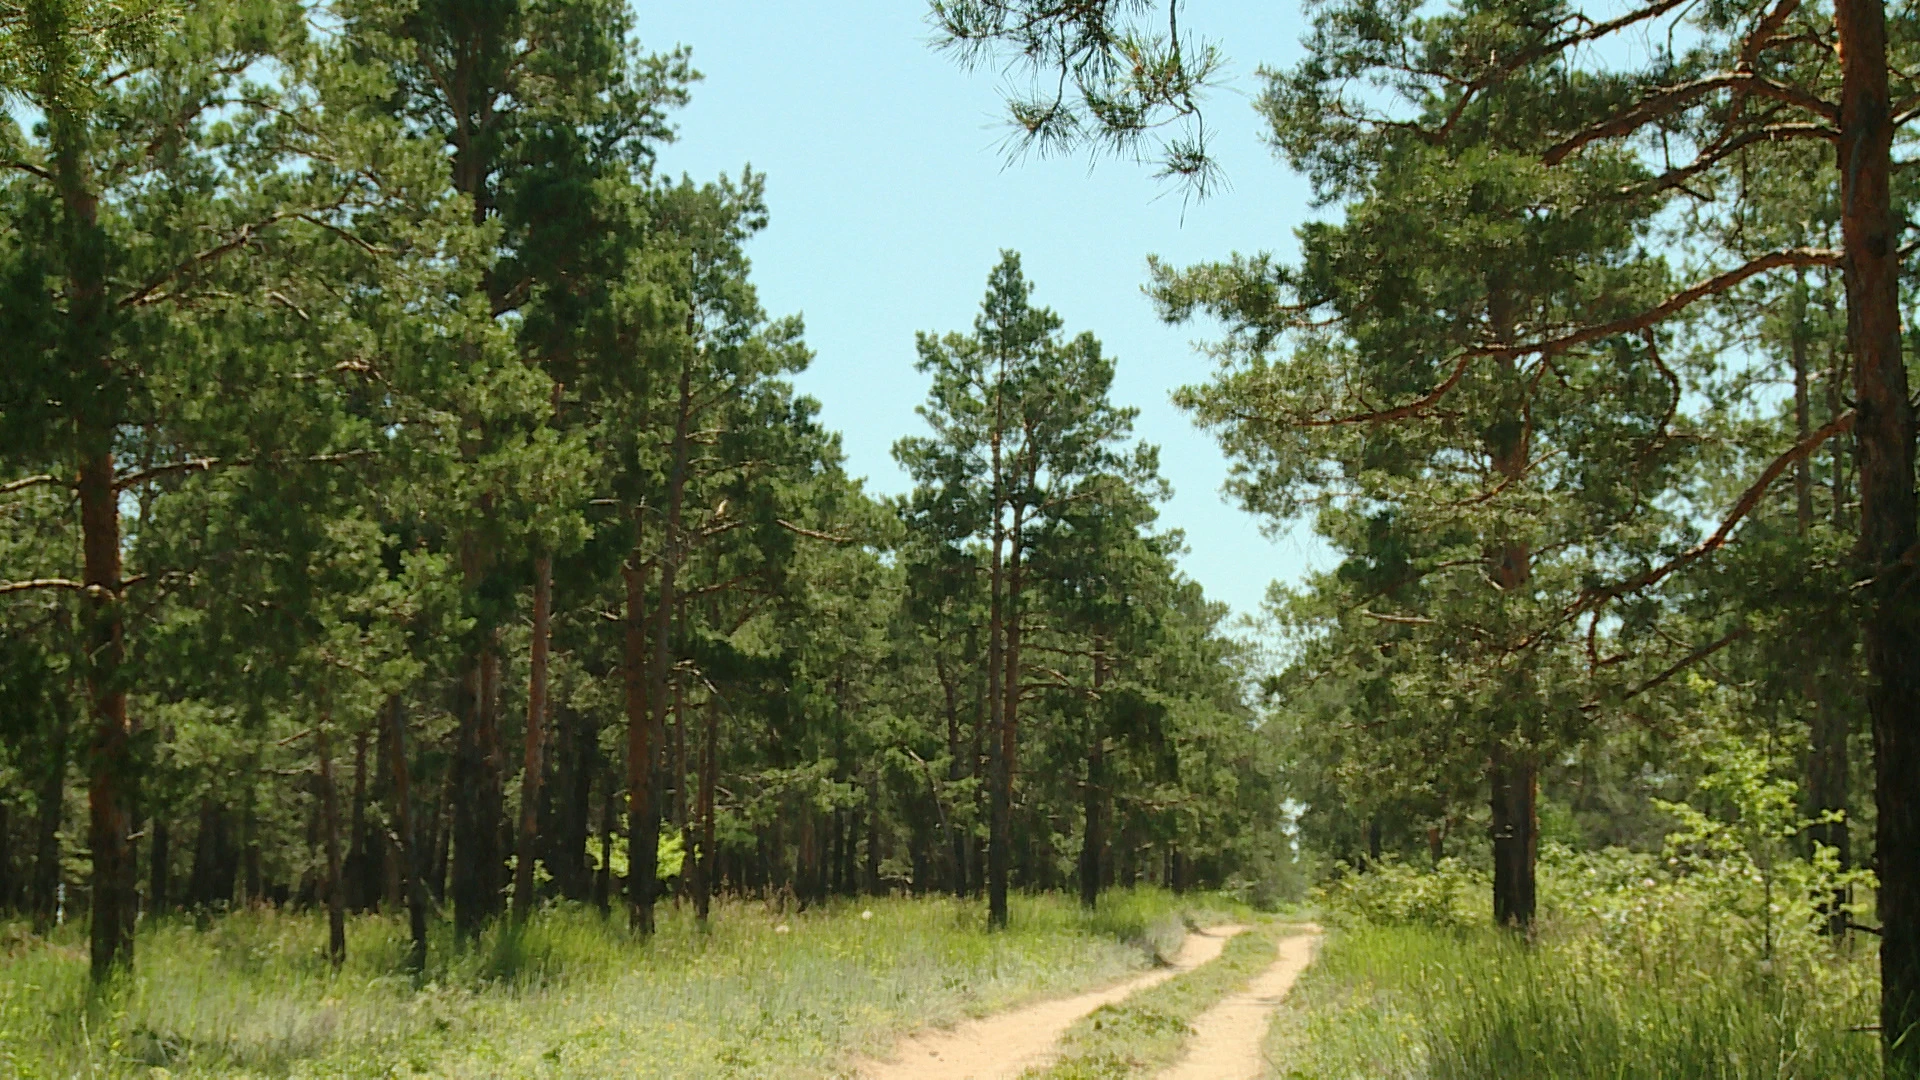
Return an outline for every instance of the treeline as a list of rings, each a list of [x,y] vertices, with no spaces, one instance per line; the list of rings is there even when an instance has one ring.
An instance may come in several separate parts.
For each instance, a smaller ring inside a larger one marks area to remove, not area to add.
[[[1244,698],[1250,663],[1214,605],[1174,568],[1180,537],[1156,528],[1157,461],[1109,398],[1112,359],[1038,305],[1012,254],[995,269],[973,330],[919,341],[929,432],[896,448],[917,487],[902,500],[875,499],[844,472],[837,440],[788,380],[810,360],[798,320],[769,317],[757,301],[742,246],[766,221],[761,178],[672,179],[653,164],[696,77],[686,53],[642,51],[620,0],[548,3],[44,2],[0,7],[0,86],[17,105],[0,127],[0,305],[8,356],[0,406],[0,903],[48,923],[88,915],[95,977],[131,963],[136,921],[172,910],[268,903],[324,907],[335,961],[344,956],[347,911],[407,911],[417,966],[443,910],[461,938],[555,898],[624,908],[635,931],[651,932],[658,903],[686,901],[703,920],[721,892],[815,901],[833,894],[901,890],[984,894],[1002,924],[1008,888],[1078,888],[1087,905],[1114,883],[1215,884],[1268,872],[1280,854],[1270,762]]]
[[[1307,847],[1351,865],[1467,856],[1486,867],[1497,923],[1532,930],[1542,836],[1577,847],[1678,845],[1672,867],[1704,850],[1752,857],[1755,882],[1796,857],[1823,894],[1811,910],[1837,941],[1858,924],[1878,936],[1881,1014],[1878,1030],[1889,1076],[1920,1075],[1920,603],[1916,591],[1913,190],[1907,157],[1920,96],[1911,61],[1920,39],[1912,11],[1875,0],[1743,0],[1717,5],[1524,3],[1313,5],[1299,60],[1258,73],[1261,132],[1330,213],[1299,230],[1297,260],[1261,251],[1187,269],[1156,265],[1151,288],[1169,321],[1211,320],[1215,370],[1181,399],[1234,460],[1233,494],[1275,524],[1311,519],[1338,564],[1272,597],[1289,665],[1271,680],[1272,720]],[[1206,92],[1225,56],[1169,3],[932,0],[942,44],[969,60],[1005,61],[1016,145],[1128,150],[1203,192],[1219,179]]]

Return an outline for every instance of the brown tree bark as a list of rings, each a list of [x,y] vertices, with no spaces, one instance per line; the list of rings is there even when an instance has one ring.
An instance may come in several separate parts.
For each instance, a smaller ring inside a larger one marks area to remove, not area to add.
[[[523,755],[520,815],[512,914],[515,922],[523,922],[531,913],[535,899],[535,874],[541,786],[544,776],[545,717],[547,713],[551,591],[551,557],[543,552],[535,558],[534,572],[532,637],[529,666],[528,707]]]
[[[1505,723],[1496,722],[1488,753],[1488,777],[1494,872],[1492,886],[1495,924],[1530,932],[1535,917],[1538,837],[1537,812],[1537,764],[1526,736],[1533,725],[1525,711],[1534,708],[1523,694],[1515,694],[1513,708],[1521,711],[1509,732]],[[1502,486],[1519,486],[1529,469],[1531,421],[1524,398],[1510,402],[1507,423],[1494,427],[1484,445]],[[1489,553],[1492,580],[1502,594],[1515,598],[1532,578],[1532,551],[1529,544],[1506,537],[1496,539]],[[1488,322],[1497,341],[1505,342],[1513,339],[1515,317],[1510,289],[1496,274],[1489,284]],[[1520,385],[1511,357],[1501,360],[1503,374],[1511,387]]]
[[[699,781],[697,807],[699,826],[699,839],[694,867],[694,900],[696,917],[703,925],[709,917],[711,900],[716,882],[715,874],[717,866],[715,802],[718,765],[718,733],[719,719],[717,699],[710,693],[703,710],[705,721],[699,756]]]
[[[131,853],[128,840],[134,779],[126,696],[120,670],[124,656],[121,605],[121,545],[119,515],[111,454],[103,449],[82,462],[79,483],[84,552],[88,641],[86,679],[94,726],[90,747],[89,836],[93,867],[90,967],[93,980],[105,980],[116,968],[131,968],[133,942],[128,932],[133,902]]]
[[[991,537],[988,681],[989,735],[989,831],[986,870],[990,928],[1005,928],[1008,920],[1008,876],[1010,868],[1011,818],[1011,764],[1007,752],[1009,744],[1005,711],[1005,621],[1006,617],[1004,552],[1006,536],[999,503],[1000,448],[996,435],[992,449],[996,493]]]
[[[1083,845],[1079,862],[1080,904],[1089,911],[1096,909],[1103,879],[1102,870],[1103,853],[1106,845],[1106,823],[1105,726],[1102,721],[1103,709],[1101,698],[1106,666],[1104,642],[1096,636],[1093,643],[1093,693],[1089,708],[1086,777],[1083,795]]]
[[[638,541],[639,516],[636,512],[636,546],[623,570],[626,599],[625,628],[623,651],[623,682],[627,723],[626,812],[629,829],[629,872],[627,893],[630,930],[644,934],[653,931],[650,891],[637,885],[634,844],[643,838],[647,806],[652,802],[652,711],[649,696],[650,655],[647,646],[648,625],[645,593],[646,561]],[[607,867],[611,822],[612,800],[609,796],[609,819],[603,823],[602,873],[611,874]]]
[[[364,728],[355,734],[353,786],[348,821],[348,850],[345,858],[346,902],[349,908],[358,912],[364,912],[374,907],[375,895],[372,856],[366,824],[366,805],[368,794],[367,752],[369,740],[368,732]]]
[[[406,746],[406,713],[404,700],[396,695],[387,703],[385,729],[392,782],[392,814],[409,919],[410,940],[409,967],[416,972],[424,970],[427,957],[427,921],[431,903],[424,877],[424,862],[413,815],[411,772]]]
[[[314,733],[323,838],[327,876],[324,888],[324,898],[328,919],[328,960],[337,970],[345,960],[346,946],[344,919],[346,900],[340,839],[338,798],[332,770],[328,715],[324,705]]]
[[[645,733],[641,754],[635,757],[631,733],[629,747],[629,900],[631,929],[647,935],[654,930],[660,809],[656,778],[660,772],[668,712],[672,706],[668,683],[672,661],[671,623],[675,611],[677,576],[686,546],[683,516],[692,440],[693,400],[692,371],[694,352],[684,358],[679,372],[659,567],[659,584],[651,619],[651,655],[646,681],[647,716],[630,717],[630,725],[637,719]]]
[[[1863,626],[1875,751],[1882,993],[1881,1033],[1888,1074],[1897,1077],[1920,1075],[1920,780],[1920,600],[1913,593],[1916,528],[1913,414],[1901,344],[1898,233],[1890,195],[1893,119],[1888,82],[1886,17],[1882,0],[1836,0],[1834,12],[1841,72],[1840,135],[1837,145],[1849,341],[1853,358],[1860,521],[1856,558],[1867,581]]]
[[[1537,808],[1537,771],[1530,758],[1496,743],[1489,770],[1494,848],[1493,898],[1496,925],[1524,930],[1531,928],[1536,908]]]

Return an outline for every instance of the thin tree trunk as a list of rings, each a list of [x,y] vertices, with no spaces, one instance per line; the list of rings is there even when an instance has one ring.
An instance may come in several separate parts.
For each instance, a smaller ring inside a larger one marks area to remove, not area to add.
[[[71,731],[71,715],[63,706],[56,713],[47,748],[47,759],[38,792],[35,820],[34,868],[29,889],[29,901],[36,932],[45,933],[55,925],[61,876],[59,832],[63,817],[65,788]]]
[[[881,861],[881,792],[877,767],[870,766],[868,770],[868,794],[866,815],[865,890],[869,895],[879,895],[881,891],[880,875]]]
[[[1878,907],[1883,927],[1881,1033],[1888,1074],[1897,1077],[1920,1075],[1920,787],[1913,778],[1920,776],[1920,606],[1911,594],[1916,526],[1913,413],[1902,351],[1899,301],[1900,257],[1890,191],[1893,118],[1888,83],[1886,17],[1881,0],[1836,0],[1834,11],[1841,73],[1840,134],[1837,147],[1849,338],[1854,366],[1855,429],[1861,509],[1856,557],[1869,585],[1863,630],[1869,679],[1868,702],[1874,730],[1877,803]]]
[[[452,897],[455,933],[463,940],[477,936],[488,920],[500,913],[502,903],[504,798],[501,773],[502,759],[497,714],[498,646],[495,629],[483,621],[476,629],[457,706],[459,717],[452,774]],[[476,536],[461,540],[462,581],[469,592],[478,590],[487,574],[489,559]]]
[[[625,710],[627,719],[626,812],[629,831],[629,872],[627,894],[630,930],[649,934],[653,928],[650,896],[637,884],[638,875],[633,872],[637,858],[636,846],[643,842],[646,810],[652,799],[651,789],[653,749],[651,737],[650,665],[645,587],[645,563],[639,540],[640,512],[635,513],[636,545],[623,571],[626,595],[626,613],[623,659]],[[608,865],[611,816],[603,824],[602,870],[610,875]]]
[[[718,702],[711,693],[704,708],[705,720],[699,765],[698,815],[700,826],[698,857],[695,863],[695,892],[694,899],[697,919],[704,924],[708,919],[712,894],[715,886],[716,852],[715,794],[717,785],[718,727]]]
[[[388,701],[386,732],[392,783],[392,812],[408,911],[411,946],[408,966],[415,972],[424,970],[427,957],[427,921],[430,901],[423,873],[421,853],[414,821],[409,760],[407,754],[405,729],[406,721],[405,703],[398,695]]]
[[[337,970],[345,960],[346,946],[344,918],[345,910],[345,889],[339,832],[340,820],[337,794],[332,770],[329,731],[330,721],[324,704],[315,731],[315,745],[327,879],[324,890],[328,919],[328,959]]]
[[[1105,726],[1102,721],[1103,705],[1101,697],[1105,673],[1104,642],[1096,636],[1093,643],[1093,693],[1089,708],[1086,779],[1083,797],[1084,825],[1082,850],[1080,860],[1080,902],[1089,912],[1097,907],[1102,880],[1102,856],[1106,843],[1105,812],[1106,787],[1105,762]]]
[[[660,817],[659,794],[654,780],[660,770],[667,716],[671,704],[668,687],[671,653],[672,618],[675,612],[677,575],[685,548],[683,517],[692,432],[692,356],[682,362],[678,380],[677,399],[660,562],[659,588],[652,614],[651,664],[647,682],[651,719],[640,718],[647,740],[638,759],[629,761],[630,897],[630,927],[639,934],[653,933]]]
[[[616,779],[610,768],[605,775],[599,838],[599,865],[594,875],[593,900],[603,918],[609,916],[614,885],[611,865],[612,841],[620,811]]]
[[[675,823],[680,831],[682,848],[682,865],[676,895],[685,897],[693,887],[692,876],[696,850],[696,834],[692,816],[692,800],[687,784],[689,775],[687,753],[685,691],[685,679],[675,678],[673,682],[674,725],[672,745],[672,759]],[[683,604],[680,619],[684,625],[685,612]]]
[[[536,852],[538,848],[538,815],[544,768],[545,717],[547,712],[551,590],[551,558],[544,552],[536,557],[534,568],[533,621],[528,690],[528,709],[524,748],[520,815],[512,918],[523,923],[531,913],[534,902]]]
[[[993,490],[989,580],[990,584],[988,682],[990,776],[987,884],[990,928],[1005,928],[1008,920],[1007,880],[1010,863],[1011,806],[1010,801],[1010,763],[1006,757],[1005,718],[1005,556],[1006,534],[1002,512],[1004,497],[998,418],[991,442],[991,463]]]
[[[79,479],[89,644],[85,679],[95,725],[90,747],[89,838],[93,867],[90,969],[95,982],[104,980],[117,968],[131,968],[133,943],[127,929],[132,902],[129,833],[134,780],[126,692],[121,676],[124,645],[120,602],[121,550],[119,515],[111,453],[101,449],[82,462]]]
[[[1018,704],[1020,699],[1021,579],[1023,509],[1015,506],[1007,540],[1009,556],[1001,573],[1004,595],[1001,607],[1001,692],[1005,699],[1001,706],[998,752],[999,768],[995,778],[995,825],[999,836],[990,903],[990,924],[1005,928],[1008,920],[1008,894],[1013,840],[1012,801],[1014,779],[1018,766]]]
[[[949,759],[947,769],[950,788],[966,776],[961,756],[967,750],[962,740],[959,715],[957,678],[949,671],[944,653],[936,653],[936,668],[943,691]],[[965,896],[969,889],[968,839],[961,831],[954,829],[940,801],[940,793],[936,790],[933,795],[952,860],[951,889],[955,896]]]
[[[346,857],[347,903],[352,910],[363,913],[374,906],[373,876],[366,824],[366,805],[368,790],[367,753],[369,734],[363,729],[355,734],[353,787],[349,820],[349,849]]]

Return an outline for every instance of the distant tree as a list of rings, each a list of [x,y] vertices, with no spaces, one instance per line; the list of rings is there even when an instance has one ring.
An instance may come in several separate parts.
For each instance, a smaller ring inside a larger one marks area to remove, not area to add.
[[[1114,368],[1090,334],[1062,341],[1059,317],[1047,309],[1033,307],[1017,254],[1006,252],[990,276],[988,291],[972,335],[919,335],[917,368],[933,377],[929,400],[919,411],[934,429],[932,437],[909,437],[896,443],[895,454],[926,495],[915,500],[948,525],[950,536],[978,539],[986,548],[988,585],[987,693],[992,765],[988,884],[990,925],[1006,925],[1008,875],[1011,864],[1013,779],[1016,773],[1022,681],[1022,644],[1027,614],[1028,554],[1045,517],[1073,495],[1078,480],[1112,462],[1115,446],[1129,435],[1134,411],[1113,406],[1108,399]]]

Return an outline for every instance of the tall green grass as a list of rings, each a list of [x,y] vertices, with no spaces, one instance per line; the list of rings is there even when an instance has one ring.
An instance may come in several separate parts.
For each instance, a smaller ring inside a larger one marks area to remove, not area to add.
[[[378,916],[351,920],[349,961],[337,974],[324,961],[324,919],[267,910],[237,912],[198,928],[183,919],[142,926],[136,971],[104,993],[90,992],[79,927],[43,941],[15,931],[0,937],[0,1077],[576,1077],[830,1076],[856,1053],[882,1050],[900,1030],[987,1011],[1026,997],[1061,992],[1137,970],[1177,943],[1183,922],[1203,906],[1144,889],[1115,895],[1093,916],[1060,897],[1016,897],[1011,931],[988,933],[980,905],[946,900],[872,900],[782,915],[755,904],[723,904],[706,930],[681,911],[665,911],[654,939],[640,942],[592,911],[566,907],[543,912],[520,931],[498,929],[463,950],[436,926],[431,968],[418,977],[405,972],[405,922]]]
[[[1477,910],[1485,883],[1454,868],[1419,875],[1391,869],[1332,898],[1337,926],[1269,1033],[1268,1057],[1284,1080],[1479,1080],[1517,1076],[1535,1080],[1870,1080],[1880,1075],[1878,1036],[1868,1030],[1877,1009],[1876,951],[1869,940],[1835,943],[1786,903],[1747,905],[1743,895],[1759,886],[1722,876],[1657,874],[1646,860],[1570,858],[1548,868],[1542,884],[1548,912],[1532,942],[1490,927]]]

